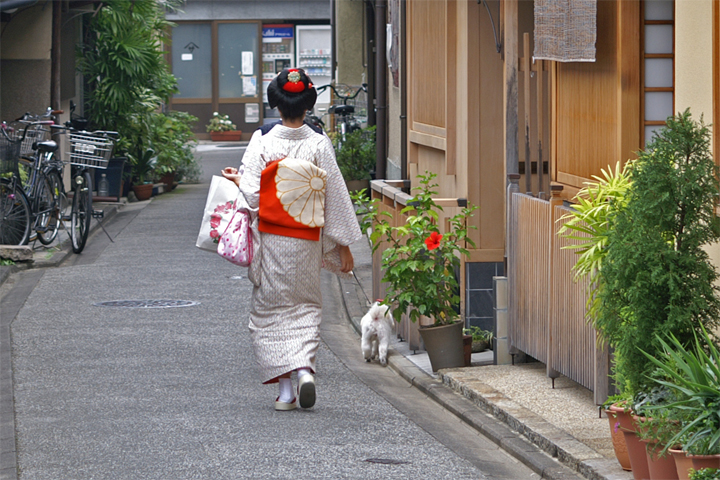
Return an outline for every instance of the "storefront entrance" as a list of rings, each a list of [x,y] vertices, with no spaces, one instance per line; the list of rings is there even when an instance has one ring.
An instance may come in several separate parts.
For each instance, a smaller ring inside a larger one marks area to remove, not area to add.
[[[178,80],[179,92],[171,98],[170,106],[172,110],[185,111],[199,118],[195,131],[199,139],[209,138],[205,128],[214,112],[225,115],[243,132],[243,139],[249,139],[253,131],[262,124],[262,76],[260,50],[261,23],[257,21],[205,21],[201,22],[178,22],[172,33],[171,67],[173,73]]]

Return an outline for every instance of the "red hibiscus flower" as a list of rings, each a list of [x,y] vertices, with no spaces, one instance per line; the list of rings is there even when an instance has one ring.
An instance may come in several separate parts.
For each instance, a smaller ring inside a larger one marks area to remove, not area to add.
[[[433,250],[439,247],[440,245],[440,241],[441,241],[443,237],[444,236],[436,232],[432,232],[430,236],[429,237],[425,239],[425,243],[428,249],[429,250]]]
[[[210,233],[210,237],[213,239],[215,239],[219,237],[220,235],[218,231],[216,230],[211,230]]]
[[[220,224],[221,220],[221,216],[217,215],[211,215],[210,220],[211,229],[212,228],[217,228]]]

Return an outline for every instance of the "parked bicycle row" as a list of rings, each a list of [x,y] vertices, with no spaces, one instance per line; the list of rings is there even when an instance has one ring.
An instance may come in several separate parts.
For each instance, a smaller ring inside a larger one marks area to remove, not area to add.
[[[56,116],[64,112],[50,109],[42,115],[26,115],[9,124],[3,122],[0,126],[0,245],[26,245],[34,235],[44,245],[50,245],[55,239],[60,229],[68,230],[73,252],[80,253],[86,245],[92,217],[102,218],[102,211],[94,211],[92,207],[92,186],[91,169],[106,169],[117,138],[117,132],[101,131],[86,131],[87,121],[74,116],[74,106],[71,102],[71,120],[62,125],[56,123]],[[59,140],[58,135],[68,135],[69,150],[63,155],[58,148]],[[70,164],[70,185],[66,187],[63,182],[63,172],[65,164]]]

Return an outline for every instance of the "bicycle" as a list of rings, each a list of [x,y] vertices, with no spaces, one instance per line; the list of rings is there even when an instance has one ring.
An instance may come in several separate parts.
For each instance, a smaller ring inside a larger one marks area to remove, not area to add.
[[[19,121],[23,123],[41,122],[42,127],[28,130],[20,152],[21,156],[20,161],[30,160],[30,180],[24,187],[29,199],[37,199],[38,205],[33,210],[41,215],[35,225],[36,237],[42,244],[47,246],[53,242],[57,236],[63,217],[63,213],[67,207],[67,200],[62,179],[63,171],[63,163],[54,155],[58,147],[56,142],[50,140],[50,133],[54,126],[56,115],[64,112],[61,110],[53,110],[49,107],[43,115],[36,116],[26,113]],[[34,132],[32,145],[28,145],[28,134]]]
[[[348,104],[348,101],[354,101],[362,91],[367,93],[367,84],[363,84],[352,94],[343,95],[336,86],[330,84],[317,87],[318,95],[329,88],[334,92],[335,96],[342,100],[342,104],[334,104],[329,108],[327,113],[334,115],[339,119],[335,123],[335,128],[340,137],[338,144],[340,149],[345,139],[347,134],[361,129],[361,122],[355,118],[355,105]]]
[[[55,193],[58,189],[57,181],[61,177],[52,175],[54,167],[43,165],[43,155],[57,147],[53,141],[44,141],[48,134],[47,126],[54,122],[50,120],[36,121],[23,120],[24,128],[19,128],[3,123],[0,129],[0,153],[2,164],[0,168],[0,244],[25,245],[30,241],[31,230],[35,230],[37,239],[44,245],[50,244],[56,236],[60,217]],[[27,182],[23,185],[19,166],[21,159],[28,164],[29,172]],[[33,152],[32,157],[26,154]]]
[[[90,168],[107,168],[117,136],[116,132],[77,130],[77,126],[86,126],[85,119],[73,119],[74,107],[71,101],[71,120],[63,126],[54,124],[53,119],[34,122],[24,121],[27,125],[20,129],[2,123],[0,139],[0,211],[0,244],[24,245],[28,243],[32,227],[37,233],[37,239],[46,246],[56,238],[60,222],[70,221],[70,236],[73,253],[80,253],[86,244],[92,218],[102,218],[102,211],[93,211],[92,206],[92,183]],[[40,134],[33,133],[39,126],[49,126],[55,131],[52,135],[68,132],[70,144],[69,162],[72,166],[72,206],[67,214],[67,197],[62,180],[63,161],[55,155],[58,149],[56,141],[38,141]],[[28,180],[23,188],[19,166],[20,160],[31,163]],[[27,155],[27,144],[32,138],[31,150],[36,152],[31,156]],[[49,111],[50,115],[61,111]]]
[[[72,249],[74,253],[81,253],[86,244],[89,233],[92,218],[102,219],[103,214],[102,210],[95,211],[92,207],[92,185],[91,168],[98,169],[106,169],[112,154],[118,133],[109,131],[86,131],[87,122],[84,118],[74,117],[75,104],[71,102],[70,107],[70,115],[71,119],[62,126],[57,125],[52,127],[60,131],[53,134],[66,132],[69,137],[70,148],[68,162],[72,167],[71,175],[72,183],[72,205],[69,217]],[[68,220],[67,215],[63,220]]]

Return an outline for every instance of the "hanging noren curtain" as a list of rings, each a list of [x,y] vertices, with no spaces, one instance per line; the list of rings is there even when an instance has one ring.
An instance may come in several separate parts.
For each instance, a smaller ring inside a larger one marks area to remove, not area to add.
[[[535,42],[534,59],[539,60],[550,60],[564,62],[595,62],[595,46],[597,35],[597,0],[535,0],[534,15],[535,28],[534,35]]]

